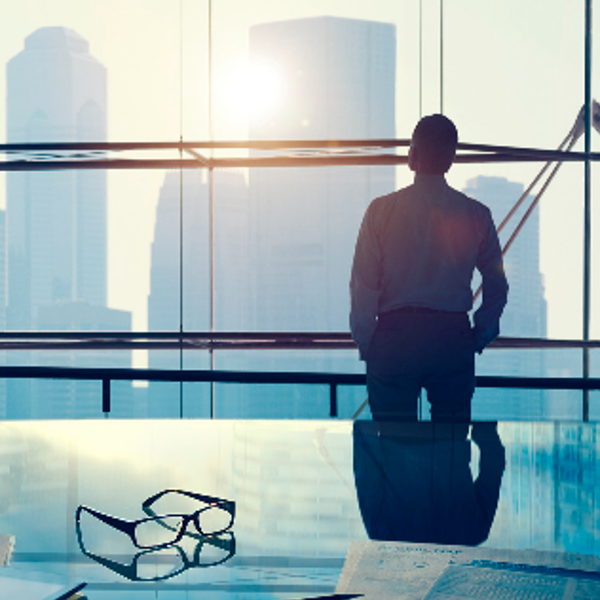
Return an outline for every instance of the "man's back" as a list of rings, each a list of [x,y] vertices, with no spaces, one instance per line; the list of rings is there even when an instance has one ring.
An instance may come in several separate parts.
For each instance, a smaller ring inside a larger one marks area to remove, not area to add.
[[[475,384],[474,353],[482,351],[499,333],[499,320],[506,302],[508,288],[503,269],[501,249],[490,211],[483,205],[448,186],[444,177],[454,159],[458,140],[455,125],[441,114],[422,118],[414,130],[409,155],[409,167],[416,173],[413,185],[373,201],[368,208],[360,228],[355,250],[350,286],[351,298],[350,326],[362,360],[366,361],[370,405],[376,419],[416,418],[417,399],[423,386],[427,389],[433,412],[439,419],[464,418],[470,414],[470,403]],[[473,327],[467,317],[473,303],[471,284],[475,268],[482,274],[482,303],[473,316]]]
[[[474,270],[477,266],[480,250],[488,241],[493,224],[489,210],[483,205],[448,186],[441,175],[418,175],[413,185],[373,201],[368,213],[368,219],[377,239],[377,251],[381,252],[381,271],[377,275],[381,283],[380,312],[387,312],[401,306],[419,306],[448,311],[469,311],[472,303],[471,281]]]
[[[480,271],[484,284],[484,303],[475,315],[476,348],[480,350],[498,335],[498,321],[506,300],[506,281],[503,273],[501,252],[490,210],[482,204],[451,188],[442,175],[417,174],[413,185],[374,200],[367,210],[357,240],[350,287],[352,303],[351,328],[359,347],[367,348],[376,326],[375,317],[403,307],[419,307],[451,312],[469,312],[472,307],[472,279],[475,268]]]

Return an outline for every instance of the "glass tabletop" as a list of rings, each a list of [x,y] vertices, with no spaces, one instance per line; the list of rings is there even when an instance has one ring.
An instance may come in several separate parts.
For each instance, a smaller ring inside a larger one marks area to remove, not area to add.
[[[0,576],[24,577],[70,584],[87,581],[86,594],[90,600],[209,598],[310,598],[334,593],[351,542],[372,539],[484,546],[494,548],[549,550],[600,555],[599,437],[597,424],[508,422],[450,426],[422,423],[379,426],[370,421],[162,421],[102,421],[3,422],[0,426],[0,533],[14,534],[16,542],[11,565],[0,570]],[[142,537],[142,527],[156,527],[151,537]],[[191,493],[170,492],[151,498],[165,489]]]

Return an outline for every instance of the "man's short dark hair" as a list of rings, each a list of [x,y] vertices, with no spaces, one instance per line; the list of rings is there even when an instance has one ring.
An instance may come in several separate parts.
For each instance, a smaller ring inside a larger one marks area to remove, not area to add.
[[[452,121],[443,115],[439,114],[434,114],[424,117],[418,122],[413,132],[411,144],[417,151],[419,168],[420,172],[432,174],[442,174],[448,171],[454,159],[458,141],[457,129]]]

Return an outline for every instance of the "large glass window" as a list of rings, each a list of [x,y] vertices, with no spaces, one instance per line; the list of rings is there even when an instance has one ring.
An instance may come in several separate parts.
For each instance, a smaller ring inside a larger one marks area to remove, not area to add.
[[[300,3],[170,0],[24,0],[11,10],[11,20],[0,27],[0,61],[7,66],[0,80],[0,138],[7,143],[218,141],[408,139],[419,116],[441,110],[456,122],[465,143],[582,151],[583,139],[572,130],[584,101],[584,3],[508,1],[491,6],[474,0],[395,2],[308,1]],[[343,332],[348,330],[348,279],[357,230],[370,200],[412,182],[407,166],[311,166],[206,168],[206,158],[258,158],[290,155],[291,151],[198,148],[193,152],[159,151],[108,152],[110,159],[196,159],[198,168],[96,169],[27,170],[1,174],[0,326],[7,331],[199,332]],[[509,161],[456,164],[448,176],[451,185],[490,206],[498,226],[521,196],[525,202],[500,234],[505,245],[530,203],[539,201],[504,258],[512,292],[502,323],[502,336],[577,340],[583,336],[584,254],[584,166],[581,161],[555,164]],[[172,345],[167,349],[5,350],[0,358],[7,365],[282,371],[363,372],[355,350],[208,350]],[[328,409],[326,388],[125,382],[114,384],[114,416],[324,416]],[[21,379],[0,381],[0,418],[99,417],[101,382],[55,382]],[[580,392],[477,390],[474,412],[487,418],[556,418],[581,414]],[[581,349],[489,349],[477,360],[480,375],[579,377],[584,369]],[[364,400],[364,388],[344,388],[344,416]],[[590,338],[599,337],[592,301]],[[598,270],[592,258],[591,284],[594,299]],[[592,218],[592,241],[598,238],[596,219]],[[597,361],[591,360],[591,376],[598,374]],[[594,129],[591,148],[600,146]],[[66,158],[57,152],[45,161]],[[311,148],[302,155],[320,156]]]

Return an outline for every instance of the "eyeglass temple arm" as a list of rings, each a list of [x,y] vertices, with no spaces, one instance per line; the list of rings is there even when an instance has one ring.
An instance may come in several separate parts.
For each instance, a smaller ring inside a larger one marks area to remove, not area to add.
[[[116,529],[126,533],[131,536],[133,536],[136,523],[131,521],[124,520],[95,510],[86,506],[82,505],[78,507],[76,514],[76,519],[79,523],[82,510],[87,512]]]
[[[162,496],[168,493],[176,493],[200,500],[208,504],[218,504],[223,506],[234,515],[235,511],[235,502],[233,501],[211,496],[208,496],[192,492],[190,492],[178,489],[166,489],[146,499],[142,504],[143,509],[147,508]]]

